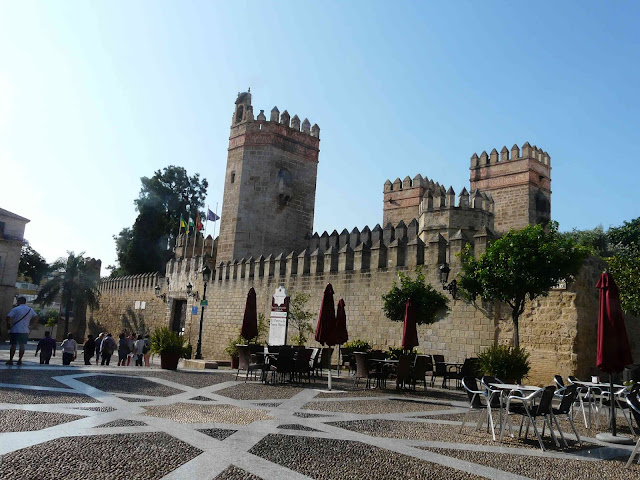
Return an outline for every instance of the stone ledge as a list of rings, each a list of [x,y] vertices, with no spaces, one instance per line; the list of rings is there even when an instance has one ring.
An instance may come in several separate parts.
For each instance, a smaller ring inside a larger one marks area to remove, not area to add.
[[[218,363],[214,361],[201,360],[189,359],[185,359],[183,363],[183,368],[198,369],[218,369]]]

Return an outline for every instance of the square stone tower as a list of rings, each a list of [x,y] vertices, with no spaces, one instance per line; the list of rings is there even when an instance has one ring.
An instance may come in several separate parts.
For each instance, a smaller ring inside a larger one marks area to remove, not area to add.
[[[546,224],[551,220],[550,155],[527,142],[522,147],[522,155],[518,146],[514,145],[510,152],[504,146],[499,154],[494,148],[489,155],[484,151],[479,158],[476,153],[471,157],[470,178],[471,191],[478,190],[490,194],[495,203],[495,216],[494,227],[497,232],[506,232],[511,228],[518,229],[530,224]]]
[[[220,230],[216,263],[231,261],[237,259],[300,251],[306,247],[306,240],[313,230],[320,129],[316,123],[312,128],[307,118],[302,123],[296,114],[292,119],[286,110],[281,115],[275,106],[267,120],[262,109],[255,120],[249,91],[238,94],[232,119],[228,152]]]

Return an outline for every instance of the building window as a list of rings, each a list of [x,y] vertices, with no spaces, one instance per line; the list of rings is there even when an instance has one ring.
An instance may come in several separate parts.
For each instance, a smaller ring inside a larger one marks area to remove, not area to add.
[[[230,178],[230,182],[232,185],[235,181],[235,172],[231,172]]]
[[[5,222],[0,222],[0,236],[4,236],[5,224]]]

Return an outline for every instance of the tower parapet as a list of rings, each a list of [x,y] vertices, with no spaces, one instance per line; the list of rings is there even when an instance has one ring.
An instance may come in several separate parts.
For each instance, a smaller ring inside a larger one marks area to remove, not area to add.
[[[512,228],[521,228],[530,224],[545,224],[550,221],[551,201],[550,173],[551,169],[551,159],[547,152],[525,142],[520,149],[516,144],[509,150],[504,145],[499,156],[495,148],[489,156],[484,152],[479,156],[475,153],[471,156],[470,177],[471,190],[480,190],[491,195],[495,203],[495,229],[500,233]]]
[[[413,219],[417,219],[419,214],[419,206],[426,190],[430,188],[433,192],[437,190],[439,197],[441,185],[425,176],[418,174],[412,178],[408,176],[403,180],[397,178],[393,183],[389,180],[385,181],[383,189],[383,225],[389,223],[396,224],[402,220],[408,225]]]
[[[292,118],[285,109],[281,114],[277,107],[272,108],[268,122],[263,110],[254,121],[250,92],[238,93],[230,133],[219,241],[217,251],[217,262],[226,262],[236,258],[273,254],[277,255],[283,251],[302,250],[313,227],[320,128],[305,118],[302,123],[296,114]]]

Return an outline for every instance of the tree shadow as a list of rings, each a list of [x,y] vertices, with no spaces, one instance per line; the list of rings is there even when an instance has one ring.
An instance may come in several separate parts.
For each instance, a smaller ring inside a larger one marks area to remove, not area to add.
[[[91,315],[88,321],[87,326],[90,334],[91,334],[95,337],[99,336],[100,333],[108,331],[106,325],[105,327],[102,323],[94,321],[93,315]]]
[[[123,330],[135,333],[143,336],[150,333],[149,329],[146,324],[144,320],[143,314],[137,314],[131,307],[127,307],[126,311],[121,317],[121,323]]]

